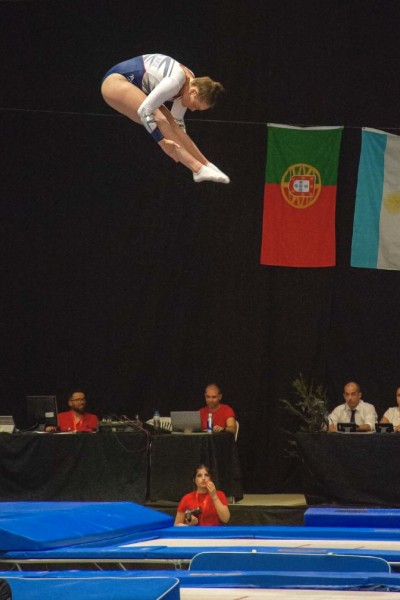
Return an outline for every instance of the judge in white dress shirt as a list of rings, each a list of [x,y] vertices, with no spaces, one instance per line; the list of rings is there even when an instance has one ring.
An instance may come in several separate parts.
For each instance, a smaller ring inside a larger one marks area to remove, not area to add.
[[[351,422],[355,422],[357,431],[361,431],[366,432],[375,430],[375,425],[377,421],[377,416],[375,408],[372,404],[363,401],[361,397],[362,395],[360,385],[355,382],[348,382],[344,387],[344,391],[343,395],[345,402],[334,409],[329,416],[329,431],[337,432],[337,423],[343,422],[347,423]]]
[[[392,423],[395,431],[400,431],[400,387],[398,387],[396,391],[396,397],[398,406],[389,408],[387,410],[384,414],[380,422],[383,423]]]

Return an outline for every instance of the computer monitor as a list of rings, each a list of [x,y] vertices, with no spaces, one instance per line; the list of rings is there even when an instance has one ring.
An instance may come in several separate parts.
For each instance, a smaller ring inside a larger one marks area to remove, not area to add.
[[[26,400],[27,402],[27,417],[30,428],[35,429],[44,430],[46,426],[57,426],[57,405],[56,396],[27,396]]]
[[[186,433],[201,432],[202,428],[201,419],[199,411],[171,411],[170,416],[171,417],[172,429],[173,432],[181,432]]]

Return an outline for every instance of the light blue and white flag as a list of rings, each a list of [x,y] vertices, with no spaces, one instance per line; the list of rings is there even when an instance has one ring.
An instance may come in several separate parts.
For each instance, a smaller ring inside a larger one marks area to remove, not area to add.
[[[353,232],[351,260],[351,266],[356,267],[396,270],[400,270],[400,136],[373,129],[363,128],[360,164],[359,164]]]

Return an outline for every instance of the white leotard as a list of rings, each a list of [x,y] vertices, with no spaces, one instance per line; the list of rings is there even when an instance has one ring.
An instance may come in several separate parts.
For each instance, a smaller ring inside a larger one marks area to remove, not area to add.
[[[186,74],[184,68],[179,62],[168,56],[160,54],[146,54],[117,64],[108,71],[104,78],[114,73],[122,74],[125,78],[144,92],[147,96],[138,109],[138,115],[146,129],[159,141],[161,134],[155,124],[153,114],[154,110],[158,108],[166,102],[172,101],[171,113],[175,120],[184,128],[183,119],[186,109],[182,104],[182,98],[178,95],[186,81]],[[188,70],[193,77],[193,73]]]
[[[176,97],[186,81],[186,75],[181,65],[175,60],[167,56],[159,54],[149,54],[143,56],[145,71],[142,81],[142,89],[146,93],[147,97],[138,110],[146,115],[150,113],[167,101],[173,101],[171,112],[175,119],[182,119],[187,109],[182,104],[180,97]]]

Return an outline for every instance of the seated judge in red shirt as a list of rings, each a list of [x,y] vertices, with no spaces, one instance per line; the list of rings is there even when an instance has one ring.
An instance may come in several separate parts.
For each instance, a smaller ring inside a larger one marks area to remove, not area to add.
[[[230,514],[226,497],[224,492],[216,490],[214,483],[212,481],[210,472],[207,466],[202,464],[195,469],[194,478],[195,491],[187,494],[182,498],[178,506],[174,525],[191,525],[210,526],[221,525],[230,521]]]
[[[81,391],[75,391],[69,396],[68,403],[70,407],[69,411],[58,413],[58,426],[59,430],[64,432],[71,431],[91,431],[96,430],[98,422],[98,418],[97,416],[86,411],[86,400],[85,393]]]
[[[216,433],[223,431],[228,431],[234,434],[236,433],[236,423],[235,414],[232,408],[226,404],[221,403],[222,397],[222,392],[220,387],[214,383],[210,383],[205,390],[205,394],[206,406],[200,409],[200,413],[202,424],[202,429],[207,429],[207,418],[209,413],[212,413],[213,423],[213,432]]]

